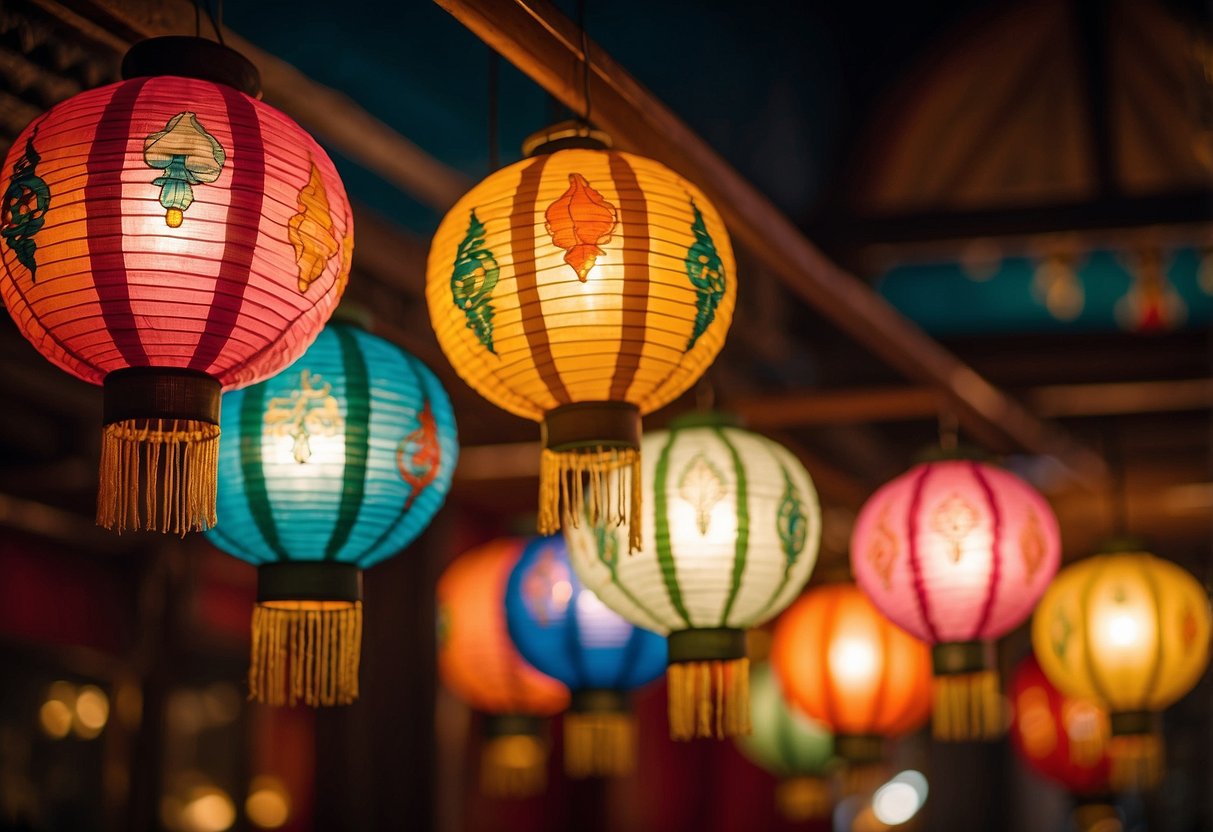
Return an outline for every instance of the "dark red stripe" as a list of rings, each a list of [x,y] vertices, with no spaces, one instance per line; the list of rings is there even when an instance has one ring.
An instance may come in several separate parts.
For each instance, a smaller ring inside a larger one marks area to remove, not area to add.
[[[101,117],[88,156],[85,189],[86,217],[90,268],[106,330],[128,366],[148,366],[149,361],[133,316],[123,246],[122,174],[124,165],[114,165],[114,158],[124,159],[131,135],[134,106],[148,78],[126,81],[117,88]],[[157,190],[151,182],[158,172],[148,167],[148,199],[155,201]]]
[[[264,197],[265,169],[260,123],[252,100],[232,87],[217,85],[224,98],[232,134],[232,148],[226,148],[231,175],[223,257],[205,327],[189,365],[190,369],[205,372],[210,368],[227,342],[239,319],[255,253]],[[287,276],[289,283],[295,283],[293,277]]]
[[[647,339],[645,329],[650,288],[647,252],[650,248],[649,219],[646,200],[633,169],[621,155],[611,152],[608,157],[610,174],[619,194],[619,219],[620,231],[629,249],[638,249],[644,253],[643,260],[632,263],[625,262],[623,276],[621,348],[618,354],[609,394],[611,400],[625,400],[639,366],[643,345]],[[632,351],[627,350],[630,341]]]
[[[992,564],[986,597],[978,620],[970,640],[977,640],[981,638],[982,632],[987,624],[995,603],[1000,576],[1002,554],[1001,550],[1003,527],[1002,516],[992,488],[977,462],[970,462],[972,473],[981,488],[990,509],[992,528]]]
[[[919,474],[913,485],[907,520],[908,558],[913,578],[912,583],[919,611],[931,641],[937,644],[938,634],[930,616],[928,597],[925,590],[923,577],[918,556],[918,514],[920,510],[926,480],[931,469],[930,465],[923,465]]]
[[[541,306],[536,270],[536,228],[529,218],[534,217],[543,170],[550,155],[537,156],[523,171],[515,193],[511,214],[515,221],[511,234],[511,247],[513,251],[519,304],[521,308],[539,310]],[[522,315],[523,330],[537,370],[550,393],[559,405],[568,404],[571,399],[555,364],[545,323],[540,313]]]

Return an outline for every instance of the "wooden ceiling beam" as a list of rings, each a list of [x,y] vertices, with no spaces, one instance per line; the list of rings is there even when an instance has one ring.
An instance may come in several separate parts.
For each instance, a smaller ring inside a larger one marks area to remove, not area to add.
[[[594,121],[610,133],[618,144],[663,162],[698,184],[720,210],[734,238],[797,296],[817,309],[850,336],[905,375],[941,391],[971,434],[983,441],[1001,436],[1027,451],[1053,456],[1078,480],[1091,486],[1107,476],[1104,460],[1053,425],[1042,420],[986,380],[919,329],[862,282],[827,259],[779,209],[747,181],[670,110],[598,46],[590,42],[591,69],[589,82]],[[582,32],[548,0],[435,0],[445,10],[565,105],[577,112],[584,111]]]

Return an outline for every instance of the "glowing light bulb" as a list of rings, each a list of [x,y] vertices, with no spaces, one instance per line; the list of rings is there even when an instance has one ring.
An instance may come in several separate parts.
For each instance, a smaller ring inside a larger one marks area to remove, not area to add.
[[[1107,621],[1106,631],[1109,642],[1112,646],[1124,648],[1131,647],[1137,644],[1141,637],[1141,626],[1133,615],[1124,612],[1111,615]]]
[[[871,644],[864,640],[852,637],[840,639],[831,646],[829,654],[830,667],[835,677],[844,685],[855,685],[868,682],[874,678],[878,670],[876,653]]]
[[[872,811],[878,821],[889,826],[894,826],[908,822],[924,806],[929,790],[926,778],[918,771],[908,770],[900,773],[879,788],[872,797]]]

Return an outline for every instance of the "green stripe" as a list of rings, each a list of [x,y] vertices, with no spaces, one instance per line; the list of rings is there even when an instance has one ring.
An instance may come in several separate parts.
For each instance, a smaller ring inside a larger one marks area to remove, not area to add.
[[[273,516],[266,484],[262,450],[263,424],[267,384],[257,384],[246,389],[240,406],[240,462],[248,508],[267,548],[272,551],[278,560],[289,560],[290,556],[282,545]]]
[[[345,377],[345,395],[346,411],[345,418],[343,486],[336,524],[325,552],[325,559],[334,560],[348,540],[359,514],[365,491],[365,480],[369,446],[370,394],[367,369],[363,353],[353,332],[343,325],[332,328],[340,347]]]
[[[785,589],[789,581],[796,562],[796,556],[785,557],[785,566],[783,575],[781,580],[755,618],[755,622],[762,622],[767,618],[773,606]],[[780,468],[786,483],[792,483],[790,472],[773,451],[772,454]],[[778,514],[774,520],[778,524]]]
[[[720,626],[727,626],[728,618],[739,592],[747,560],[750,519],[748,501],[748,489],[743,462],[736,448],[726,435],[722,427],[718,426],[713,430],[729,451],[732,460],[736,484],[736,491],[735,495],[737,520],[734,557],[730,591],[720,619]]]
[[[671,429],[665,444],[660,453],[655,472],[654,512],[655,516],[655,539],[658,559],[667,593],[671,604],[688,627],[693,626],[683,602],[677,580],[676,567],[672,556],[669,525],[667,489],[670,453],[678,432]]]

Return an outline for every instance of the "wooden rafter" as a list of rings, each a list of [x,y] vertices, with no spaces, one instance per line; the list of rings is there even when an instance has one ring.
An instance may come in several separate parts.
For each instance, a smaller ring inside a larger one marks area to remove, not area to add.
[[[599,47],[590,42],[591,71],[589,84],[595,122],[612,134],[618,144],[662,161],[700,185],[719,208],[736,240],[801,299],[815,307],[856,340],[899,371],[940,391],[973,436],[996,445],[1009,440],[1027,451],[1054,456],[1079,480],[1089,484],[1102,480],[1107,470],[1101,458],[1049,423],[1042,420],[986,380],[906,319],[861,281],[826,258],[795,225],[672,112]],[[568,107],[580,112],[583,108],[581,31],[547,0],[435,0],[450,14]]]

